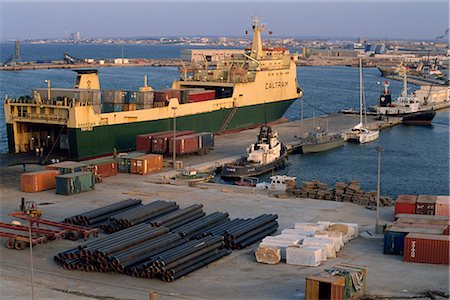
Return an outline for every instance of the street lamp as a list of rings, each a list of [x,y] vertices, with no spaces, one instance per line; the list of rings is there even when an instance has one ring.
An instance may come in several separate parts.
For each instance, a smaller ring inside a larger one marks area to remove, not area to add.
[[[376,212],[376,218],[375,233],[379,234],[380,233],[379,224],[379,216],[380,196],[380,181],[381,161],[381,154],[384,150],[384,148],[380,146],[376,147],[376,149],[378,153],[378,169],[377,188],[377,193]]]
[[[176,111],[177,107],[172,107],[173,113],[173,150],[172,148],[173,156],[173,168],[175,172],[175,168],[176,152],[176,139],[175,141],[176,135]]]
[[[47,100],[50,101],[50,97],[51,85],[51,81],[49,80],[45,80],[45,81],[47,84]]]

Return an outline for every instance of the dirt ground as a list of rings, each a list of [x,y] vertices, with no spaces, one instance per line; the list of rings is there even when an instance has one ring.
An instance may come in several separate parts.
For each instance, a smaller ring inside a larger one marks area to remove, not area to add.
[[[235,250],[232,254],[184,277],[170,284],[154,279],[139,279],[124,275],[64,270],[51,259],[59,252],[74,247],[80,243],[66,240],[57,240],[33,248],[34,268],[34,289],[35,299],[149,299],[149,292],[156,291],[161,299],[303,299],[305,294],[305,275],[315,273],[339,263],[347,263],[368,266],[367,294],[372,297],[396,299],[418,298],[427,299],[421,293],[426,290],[442,291],[445,295],[449,295],[449,266],[409,263],[402,262],[402,256],[382,255],[383,244],[381,240],[367,240],[360,237],[349,242],[338,254],[337,259],[328,260],[317,268],[294,266],[285,264],[267,265],[256,263],[254,254],[257,244],[240,251]],[[250,188],[203,184],[196,188],[180,185],[154,184],[151,176],[123,174],[105,179],[103,183],[97,185],[95,191],[71,196],[56,195],[53,190],[32,194],[26,194],[19,191],[19,178],[22,166],[2,167],[0,190],[1,221],[8,222],[12,220],[7,214],[18,209],[20,196],[40,203],[46,218],[57,220],[127,198],[140,198],[146,203],[159,199],[175,201],[182,207],[201,202],[207,214],[217,211],[228,212],[232,218],[253,217],[265,213],[279,214],[279,231],[285,228],[292,228],[295,222],[314,222],[322,220],[354,222],[360,224],[360,233],[375,224],[375,212],[354,204],[295,198],[282,199],[271,196],[265,191],[255,191]],[[20,251],[5,249],[3,239],[0,246],[0,299],[31,299],[30,258],[28,249]],[[382,224],[393,220],[393,207],[381,208]]]

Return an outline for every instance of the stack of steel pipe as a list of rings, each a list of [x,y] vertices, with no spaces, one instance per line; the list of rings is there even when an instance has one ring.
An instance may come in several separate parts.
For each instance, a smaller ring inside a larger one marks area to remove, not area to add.
[[[238,225],[226,230],[225,233],[225,243],[227,248],[232,249],[242,249],[254,243],[277,231],[278,225],[277,221],[278,215],[268,214],[264,214],[253,219],[246,220]]]
[[[215,213],[202,217],[186,224],[172,229],[171,231],[177,233],[182,237],[188,240],[193,239],[199,237],[206,231],[210,228],[215,227],[221,224],[229,221],[228,213],[215,212]]]
[[[223,237],[215,236],[206,237],[196,241],[192,241],[169,250],[162,253],[157,256],[152,258],[152,268],[153,272],[157,273],[158,277],[164,281],[172,281],[197,269],[230,253],[228,250],[221,250],[224,246]]]
[[[251,220],[249,219],[235,219],[231,220],[213,227],[209,228],[202,233],[201,237],[209,236],[210,235],[221,236],[225,237],[225,231],[239,225],[240,224],[246,221]]]
[[[142,205],[142,200],[136,199],[130,199],[122,201],[105,206],[73,216],[65,219],[64,222],[67,223],[84,226],[90,226],[97,227],[103,223],[107,222],[108,218],[114,215],[119,213],[124,212],[134,207]]]
[[[163,226],[169,228],[170,230],[183,225],[199,218],[206,216],[202,209],[203,205],[201,204],[195,204],[186,208],[166,214],[153,220],[149,223],[153,225],[153,226],[158,227]]]
[[[119,213],[114,215],[110,217],[111,225],[111,230],[120,230],[148,221],[179,209],[179,206],[174,202],[170,202],[158,200],[151,203],[133,208],[124,212]]]

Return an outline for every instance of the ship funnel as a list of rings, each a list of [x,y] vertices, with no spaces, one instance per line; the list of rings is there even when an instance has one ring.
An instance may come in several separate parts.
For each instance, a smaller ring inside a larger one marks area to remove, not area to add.
[[[252,31],[253,29],[253,37],[251,51],[251,57],[257,59],[262,57],[263,56],[263,52],[261,36],[260,32],[266,30],[266,25],[262,23],[260,27],[259,25],[259,21],[256,15],[253,18]]]
[[[100,89],[100,87],[98,75],[98,71],[94,69],[88,69],[86,70],[74,70],[77,74],[77,76],[75,86],[76,89]]]
[[[148,85],[148,76],[146,75],[144,75],[144,86],[139,89],[140,92],[144,92],[153,91],[153,88],[149,86]]]

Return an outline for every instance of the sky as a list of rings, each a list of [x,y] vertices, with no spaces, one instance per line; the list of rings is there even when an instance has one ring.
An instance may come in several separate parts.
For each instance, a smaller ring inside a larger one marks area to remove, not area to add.
[[[142,0],[138,2],[110,0],[80,1],[74,2],[31,0],[0,0],[0,39],[54,38],[63,37],[65,33],[80,32],[82,37],[148,37],[171,36],[241,36],[250,28],[252,15],[257,15],[267,26],[273,32],[273,36],[307,38],[353,38],[361,36],[374,39],[402,39],[433,40],[444,33],[449,26],[449,1],[443,0],[418,1],[356,0],[339,1],[335,0],[264,1],[251,0],[245,1],[220,1],[216,0],[202,1],[170,0],[148,1]]]

